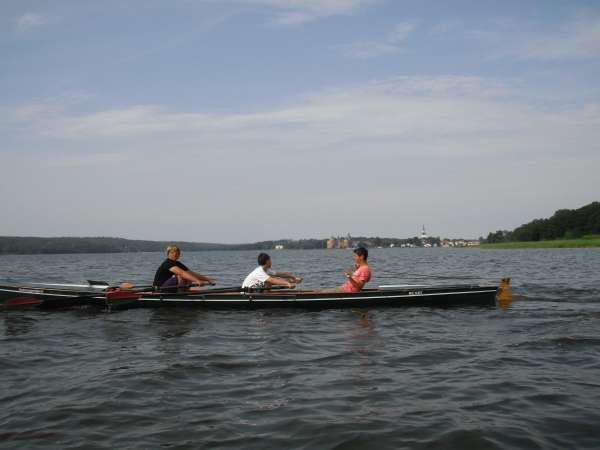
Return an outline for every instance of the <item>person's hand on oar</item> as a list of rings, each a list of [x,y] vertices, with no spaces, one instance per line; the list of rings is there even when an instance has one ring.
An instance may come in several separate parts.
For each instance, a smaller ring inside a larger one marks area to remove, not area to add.
[[[277,277],[282,279],[294,285],[299,284],[302,280],[302,278],[294,275],[288,272],[279,272],[274,274],[273,273],[273,277]]]
[[[152,290],[154,286],[148,285],[134,285],[133,283],[125,281],[121,283],[117,286],[116,287],[121,290],[132,291],[136,291],[138,292]]]
[[[302,282],[302,278],[288,273],[286,273],[284,274],[286,275],[279,278],[283,278],[289,282],[293,284],[298,284]]]
[[[195,292],[199,292],[203,291],[203,287],[206,286],[213,286],[217,285],[215,279],[209,277],[203,276],[202,277],[204,278],[199,281],[194,282],[193,285],[189,286],[188,290],[191,291]]]

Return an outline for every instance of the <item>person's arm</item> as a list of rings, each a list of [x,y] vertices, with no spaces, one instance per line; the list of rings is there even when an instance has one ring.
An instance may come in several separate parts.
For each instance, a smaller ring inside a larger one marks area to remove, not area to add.
[[[298,277],[293,274],[289,272],[278,272],[271,275],[271,276],[280,278],[284,278],[290,280],[290,282],[295,283],[300,283],[302,280],[302,278]]]
[[[203,275],[199,273],[190,271],[193,275],[194,275],[200,280],[209,284],[214,285],[216,282],[214,278]]]
[[[189,271],[184,270],[176,266],[172,266],[169,270],[176,275],[184,279],[193,283],[197,283],[201,285],[205,284],[205,282],[210,282],[207,277],[201,275],[200,278],[195,272]]]
[[[281,285],[286,286],[292,290],[295,286],[290,280],[283,278],[275,276],[269,276],[269,277],[266,281],[272,285]]]
[[[348,280],[352,285],[355,289],[362,290],[366,282],[365,280],[357,280],[353,278],[353,274],[352,271],[348,270],[344,272]]]
[[[352,284],[355,289],[362,290],[363,287],[365,283],[364,281],[358,281],[353,278],[352,277],[351,275],[347,275],[348,279],[348,281]]]

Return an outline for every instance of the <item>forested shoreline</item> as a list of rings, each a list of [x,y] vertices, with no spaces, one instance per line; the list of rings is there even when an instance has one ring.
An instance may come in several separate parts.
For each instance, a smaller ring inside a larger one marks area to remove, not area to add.
[[[557,210],[550,218],[533,220],[516,228],[512,231],[504,230],[499,230],[489,234],[482,242],[486,244],[498,244],[516,242],[533,242],[559,240],[571,240],[580,239],[600,234],[600,202],[594,202],[577,209],[565,209]]]
[[[328,239],[287,239],[271,240],[252,243],[232,244],[209,243],[182,241],[161,241],[137,240],[109,237],[30,237],[0,236],[0,254],[58,254],[81,253],[122,253],[145,252],[162,252],[168,244],[176,244],[184,251],[244,250],[272,250],[279,247],[290,250],[315,249],[326,249]],[[406,239],[371,237],[353,237],[353,246],[378,247],[390,247],[410,244],[414,246],[422,246],[424,241],[416,237]],[[439,244],[440,238],[428,238],[427,242]]]
[[[163,251],[168,244],[174,244],[187,251],[236,250],[252,250],[271,249],[278,245],[283,245],[287,248],[301,249],[306,248],[325,248],[326,240],[313,239],[269,241],[245,244],[226,244],[180,241],[161,241],[137,240],[109,237],[28,237],[0,236],[0,254],[55,254],[78,253],[118,253],[141,252],[152,252]]]

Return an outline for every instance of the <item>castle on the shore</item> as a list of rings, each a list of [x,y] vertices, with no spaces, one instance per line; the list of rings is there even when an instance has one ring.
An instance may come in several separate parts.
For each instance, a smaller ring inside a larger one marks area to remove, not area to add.
[[[355,245],[349,233],[346,237],[332,237],[327,240],[327,249],[340,249],[353,248]]]

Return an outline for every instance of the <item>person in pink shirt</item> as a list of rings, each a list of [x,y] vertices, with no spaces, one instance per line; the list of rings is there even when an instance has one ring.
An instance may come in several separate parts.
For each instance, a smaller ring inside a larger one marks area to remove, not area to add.
[[[370,281],[372,274],[372,272],[367,262],[368,252],[366,248],[362,247],[358,247],[353,252],[353,259],[355,266],[354,272],[347,270],[344,273],[348,280],[341,286],[341,290],[348,293],[361,291],[366,283]]]
[[[353,259],[355,266],[355,271],[349,270],[343,271],[348,280],[343,285],[336,288],[320,289],[316,291],[326,293],[335,292],[343,292],[347,293],[360,292],[368,281],[369,282],[372,276],[372,272],[367,262],[368,252],[366,248],[362,247],[359,247],[353,250]]]

